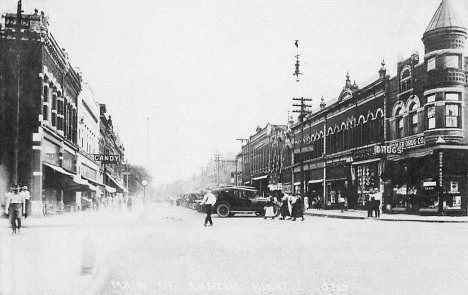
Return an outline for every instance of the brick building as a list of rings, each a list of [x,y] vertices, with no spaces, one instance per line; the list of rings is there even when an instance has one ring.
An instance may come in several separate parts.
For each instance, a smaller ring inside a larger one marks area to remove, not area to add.
[[[261,196],[264,196],[270,192],[278,189],[282,189],[284,179],[281,178],[282,168],[282,164],[285,157],[286,147],[286,139],[285,135],[286,129],[286,125],[274,125],[269,123],[263,128],[257,127],[256,133],[250,137],[242,148],[242,184],[253,186],[257,188]]]
[[[1,130],[2,144],[0,148],[1,161],[10,177],[6,183],[16,182],[20,185],[29,185],[31,192],[33,214],[38,215],[42,210],[43,201],[57,208],[67,204],[74,205],[76,191],[88,189],[87,183],[77,176],[76,161],[77,149],[77,99],[81,89],[81,78],[68,61],[68,56],[65,50],[60,47],[48,29],[48,18],[36,10],[34,14],[23,14],[19,24],[17,14],[5,14],[5,27],[1,32],[0,68],[1,74]],[[15,142],[17,125],[19,130],[18,135],[19,145],[17,166],[15,164]],[[16,125],[17,103],[19,107],[19,124]],[[15,173],[16,166],[18,167],[17,180]]]
[[[468,141],[467,136],[466,104],[467,70],[464,55],[467,30],[448,0],[443,0],[422,37],[425,48],[424,58],[420,60],[418,52],[398,63],[396,77],[387,76],[384,61],[377,78],[365,85],[352,84],[348,73],[345,85],[338,98],[327,105],[322,101],[320,108],[305,118],[304,129],[301,133],[300,123],[293,124],[289,136],[293,139],[294,161],[289,167],[293,172],[293,180],[296,192],[302,184],[310,198],[322,198],[325,208],[337,207],[340,195],[346,195],[350,208],[362,208],[372,192],[377,189],[382,193],[382,201],[386,210],[393,212],[428,213],[447,212],[467,214]],[[301,162],[304,170],[303,182],[300,173]]]

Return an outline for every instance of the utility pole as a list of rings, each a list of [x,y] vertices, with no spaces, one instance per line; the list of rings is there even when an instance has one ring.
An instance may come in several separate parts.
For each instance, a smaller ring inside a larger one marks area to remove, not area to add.
[[[244,157],[244,153],[242,149],[245,140],[246,143],[248,140],[249,139],[239,138],[235,140],[237,141],[241,141],[241,150],[242,164],[242,166],[244,162],[245,164]],[[238,172],[238,158],[236,155],[236,163],[235,184],[237,187],[238,183],[238,179],[239,173],[241,173],[243,172],[243,168],[242,167],[241,172]]]
[[[219,166],[220,166],[219,164],[222,159],[222,155],[218,152],[220,151],[215,151],[214,158],[216,162],[217,181],[217,187],[219,187]]]
[[[13,180],[13,185],[19,185],[18,180],[19,153],[19,127],[20,105],[20,72],[21,50],[21,34],[22,12],[22,4],[21,0],[18,0],[17,9],[17,15],[16,38],[17,69],[17,86],[16,109],[16,115],[15,122],[16,120],[15,129],[14,152]]]
[[[299,148],[300,170],[300,193],[302,197],[304,194],[304,179],[303,160],[304,158],[302,154],[302,150],[304,138],[303,134],[304,128],[304,118],[308,113],[309,115],[308,107],[311,107],[311,105],[304,103],[313,100],[309,98],[300,97],[302,98],[293,98],[293,101],[300,101],[300,104],[293,104],[293,106],[298,107],[300,107],[299,111],[298,109],[292,111],[300,114],[299,115],[298,117],[300,121],[301,125],[301,139],[299,144]]]

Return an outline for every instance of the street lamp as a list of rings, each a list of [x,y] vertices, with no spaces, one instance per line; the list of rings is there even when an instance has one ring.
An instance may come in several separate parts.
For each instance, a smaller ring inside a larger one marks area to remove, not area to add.
[[[148,181],[147,180],[143,180],[142,183],[144,190],[144,196],[143,201],[146,206],[146,186],[148,185]]]

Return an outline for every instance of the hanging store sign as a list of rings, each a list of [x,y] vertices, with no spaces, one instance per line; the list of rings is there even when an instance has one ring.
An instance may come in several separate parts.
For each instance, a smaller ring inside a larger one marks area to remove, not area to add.
[[[353,161],[366,159],[373,158],[376,156],[374,147],[370,147],[361,149],[353,151],[352,150],[352,155]]]
[[[381,154],[389,155],[394,154],[402,154],[403,152],[403,148],[402,146],[388,145],[378,145],[374,146],[374,153],[378,155]]]
[[[93,158],[96,161],[100,161],[103,163],[114,163],[112,164],[118,163],[120,162],[121,156],[119,155],[109,155],[95,154],[94,153]]]

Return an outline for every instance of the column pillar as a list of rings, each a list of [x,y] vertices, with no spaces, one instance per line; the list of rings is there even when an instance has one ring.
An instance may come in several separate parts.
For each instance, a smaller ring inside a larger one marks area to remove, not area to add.
[[[33,133],[32,154],[32,178],[30,192],[31,194],[30,205],[28,209],[28,215],[34,217],[42,217],[42,205],[43,171],[43,167],[42,140],[43,136],[42,131],[42,127],[38,127],[38,133]],[[42,115],[40,115],[40,121],[42,121]]]

